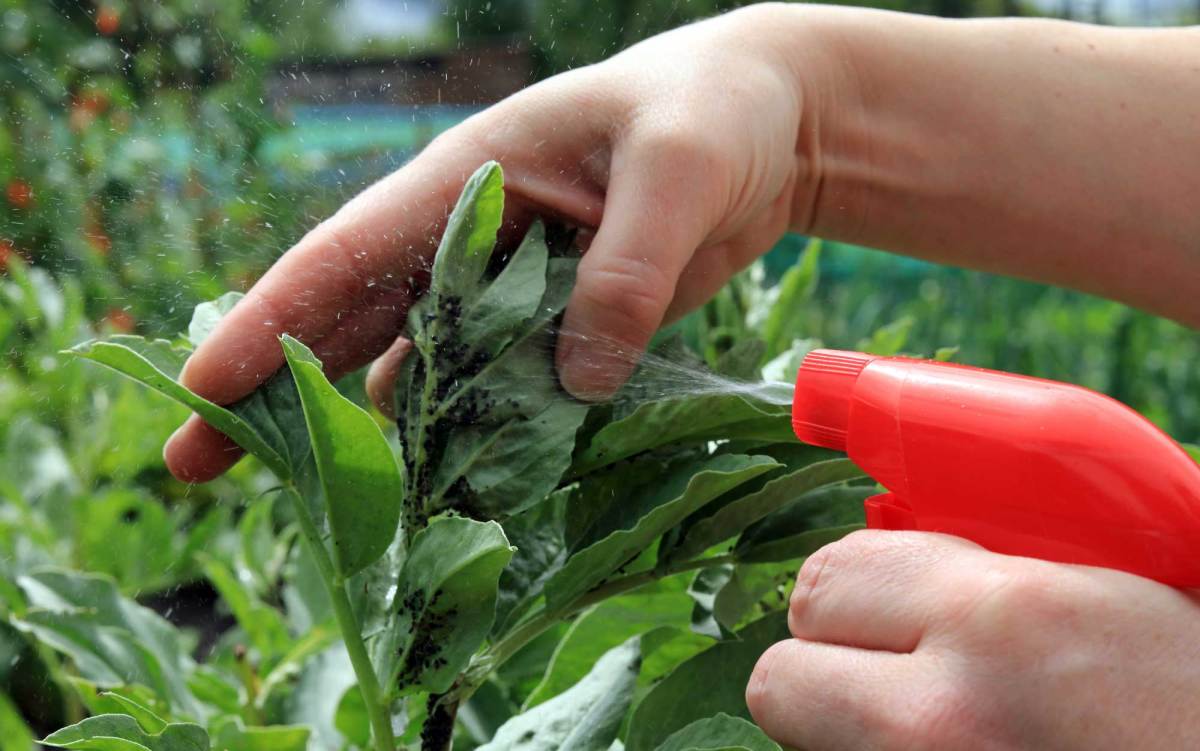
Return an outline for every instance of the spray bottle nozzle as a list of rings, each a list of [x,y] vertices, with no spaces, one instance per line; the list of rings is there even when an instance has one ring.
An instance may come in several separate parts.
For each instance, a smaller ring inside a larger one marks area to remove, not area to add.
[[[845,451],[851,399],[854,384],[863,368],[878,357],[857,352],[817,349],[807,354],[798,371],[792,411],[792,421],[794,432],[802,441],[838,451]]]

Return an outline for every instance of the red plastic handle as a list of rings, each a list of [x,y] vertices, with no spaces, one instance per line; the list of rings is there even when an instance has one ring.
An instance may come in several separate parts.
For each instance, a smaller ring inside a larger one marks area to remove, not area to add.
[[[867,500],[867,523],[874,528],[937,531],[968,538],[996,552],[1119,569],[1182,587],[1200,587],[1200,467],[1172,440],[1137,413],[1109,397],[1074,385],[946,363],[817,349],[804,360],[797,379],[792,421],[799,439],[843,451],[890,492]]]

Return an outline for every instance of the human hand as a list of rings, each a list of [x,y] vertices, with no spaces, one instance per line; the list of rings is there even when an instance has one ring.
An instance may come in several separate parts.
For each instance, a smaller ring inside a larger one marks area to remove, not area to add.
[[[927,533],[863,531],[824,548],[804,562],[791,602],[788,621],[795,639],[774,645],[761,658],[747,688],[747,703],[758,724],[777,741],[809,751],[840,749],[1178,749],[1192,747],[1200,735],[1200,638],[1200,604],[1192,595],[1122,572],[997,555],[959,538]]]
[[[583,228],[590,241],[563,324],[556,355],[564,387],[576,395],[592,398],[612,393],[634,367],[626,352],[640,352],[661,324],[698,305],[793,226],[806,227],[819,178],[815,155],[817,128],[800,128],[813,117],[820,46],[813,39],[807,69],[799,75],[782,48],[806,43],[794,28],[784,33],[775,7],[760,6],[673,31],[639,44],[601,64],[563,74],[518,93],[441,136],[408,165],[365,191],[301,240],[254,287],[191,357],[181,378],[187,387],[216,403],[228,404],[248,394],[283,364],[278,336],[287,332],[311,345],[332,378],[358,368],[383,353],[368,375],[368,393],[386,412],[405,343],[397,339],[410,304],[419,291],[443,223],[467,176],[485,160],[498,159],[506,172],[506,233],[518,236],[533,215],[548,214]],[[241,452],[224,436],[193,416],[163,449],[168,467],[180,479],[196,482],[210,480],[235,462]]]

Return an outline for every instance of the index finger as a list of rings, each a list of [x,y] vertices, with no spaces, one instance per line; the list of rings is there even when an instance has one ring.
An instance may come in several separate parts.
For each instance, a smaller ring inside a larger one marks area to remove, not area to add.
[[[181,375],[182,384],[208,400],[227,405],[247,395],[284,364],[278,338],[286,333],[312,345],[337,328],[342,319],[387,294],[399,305],[413,277],[428,265],[439,231],[456,196],[469,175],[471,158],[439,159],[439,154],[427,154],[361,193],[289,250],[255,285],[194,352]]]

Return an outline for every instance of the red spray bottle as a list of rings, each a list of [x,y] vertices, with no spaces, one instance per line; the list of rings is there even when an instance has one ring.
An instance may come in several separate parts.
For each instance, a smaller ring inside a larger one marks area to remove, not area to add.
[[[1176,443],[1134,411],[1110,398],[1078,386],[954,364],[818,349],[807,356],[799,370],[793,405],[793,427],[800,440],[844,452],[889,491],[866,500],[867,525],[875,529],[936,531],[967,538],[995,552],[1123,570],[1178,587],[1200,587],[1200,467]]]

